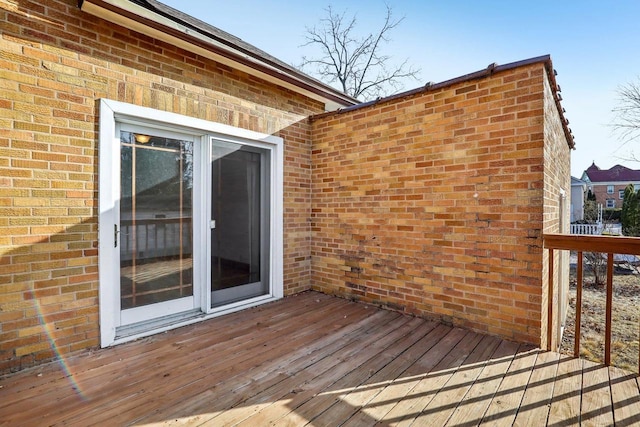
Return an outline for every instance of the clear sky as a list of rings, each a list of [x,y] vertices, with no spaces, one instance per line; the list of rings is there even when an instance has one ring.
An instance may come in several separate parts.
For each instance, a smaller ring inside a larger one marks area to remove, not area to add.
[[[614,118],[611,110],[616,106],[619,86],[639,79],[640,73],[640,0],[542,0],[532,1],[510,0],[426,0],[418,1],[386,0],[396,16],[405,18],[403,22],[391,35],[393,40],[383,48],[397,60],[409,58],[410,62],[421,69],[420,81],[410,81],[405,86],[406,91],[430,81],[438,82],[480,70],[492,63],[503,64],[549,54],[558,73],[557,81],[562,90],[563,104],[575,138],[576,149],[572,154],[572,175],[579,177],[592,161],[602,168],[608,168],[618,163],[640,170],[640,163],[625,161],[633,150],[640,157],[640,141],[623,145],[610,126]],[[298,1],[286,0],[255,1],[243,0],[223,1],[201,0],[160,0],[169,5],[232,34],[290,64],[298,64],[303,55],[312,56],[310,48],[302,46],[306,27],[312,27],[324,14],[324,10],[329,4],[335,10],[357,15],[358,29],[372,31],[381,25],[386,10],[384,0],[344,0],[337,2],[310,0]]]

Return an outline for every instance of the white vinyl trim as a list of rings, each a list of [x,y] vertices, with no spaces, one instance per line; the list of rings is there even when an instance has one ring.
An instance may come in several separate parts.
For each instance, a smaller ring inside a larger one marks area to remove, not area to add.
[[[127,325],[157,319],[164,316],[176,314],[176,312],[182,312],[192,310],[194,309],[193,301],[195,297],[184,297],[180,299],[177,299],[128,309],[121,312],[121,325]],[[194,288],[196,287],[194,283]]]
[[[588,181],[587,186],[593,189],[593,187],[604,187],[612,185],[615,187],[617,187],[621,186],[625,187],[629,184],[640,185],[640,181],[604,181],[602,182],[589,182]]]
[[[115,286],[108,286],[116,282],[115,274],[118,270],[116,264],[117,260],[112,256],[115,245],[116,231],[113,225],[118,224],[120,176],[112,173],[115,164],[120,161],[120,142],[116,135],[115,110],[111,104],[101,100],[99,115],[99,192],[98,199],[99,221],[98,225],[99,265],[99,307],[101,346],[104,347],[113,343],[116,335],[116,325],[117,319],[114,315],[114,307],[119,306],[118,291]]]

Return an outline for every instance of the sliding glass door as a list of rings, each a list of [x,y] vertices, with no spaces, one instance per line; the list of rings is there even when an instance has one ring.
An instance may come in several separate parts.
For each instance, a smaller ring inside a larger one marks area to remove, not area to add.
[[[269,253],[268,238],[269,216],[268,204],[269,198],[269,154],[267,150],[240,144],[220,141],[213,139],[211,145],[211,308],[251,298],[269,294],[268,265]]]
[[[270,153],[267,149],[210,138],[208,149],[196,150],[200,156],[210,153],[210,161],[206,167],[194,168],[196,162],[193,138],[147,129],[145,134],[125,126],[121,129],[119,259],[121,325],[133,325],[199,309],[204,312],[269,294],[269,247]],[[210,210],[210,239],[202,247],[194,237],[194,224],[204,220],[207,206]],[[200,273],[194,271],[194,257],[204,257],[208,254],[208,263],[200,263],[210,277],[197,284],[194,280]],[[196,203],[200,210],[194,212],[194,181],[199,183],[209,203]],[[209,309],[202,310],[194,294],[210,294]]]
[[[282,297],[282,233],[283,142],[281,138],[202,120],[109,100],[100,100],[99,236],[100,314],[101,343],[104,347],[256,305]]]
[[[136,133],[129,130],[121,130],[120,204],[119,247],[120,269],[120,304],[123,324],[131,324],[177,313],[194,308],[193,258],[193,183],[194,145],[192,137],[172,137],[162,132]]]

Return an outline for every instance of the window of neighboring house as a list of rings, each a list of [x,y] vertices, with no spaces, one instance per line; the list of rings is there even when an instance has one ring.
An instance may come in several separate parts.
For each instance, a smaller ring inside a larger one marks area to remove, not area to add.
[[[614,186],[612,185],[608,185],[607,188],[607,193],[609,194],[613,194],[614,192]]]
[[[625,190],[619,190],[619,199],[622,199],[620,200],[624,199],[624,196]]]
[[[615,208],[615,200],[613,199],[607,199],[606,202],[606,208]]]

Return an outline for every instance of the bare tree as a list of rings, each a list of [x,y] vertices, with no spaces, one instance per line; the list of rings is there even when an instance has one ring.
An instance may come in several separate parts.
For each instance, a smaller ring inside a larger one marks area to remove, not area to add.
[[[336,13],[330,6],[325,9],[327,16],[321,19],[319,25],[312,28],[306,27],[306,42],[303,46],[316,45],[322,50],[319,58],[302,58],[301,68],[305,69],[312,68],[311,72],[327,83],[337,85],[344,93],[363,100],[369,100],[386,95],[391,90],[397,91],[403,88],[402,79],[417,79],[420,70],[408,64],[408,58],[398,65],[392,64],[391,57],[381,52],[382,44],[389,42],[389,33],[401,23],[404,18],[393,19],[392,10],[388,5],[384,24],[377,33],[370,33],[363,37],[355,36],[356,16],[347,19],[346,12]]]
[[[637,138],[640,136],[640,80],[637,82],[631,82],[618,88],[618,104],[613,110],[615,117],[613,127],[620,135],[623,142],[625,143]]]
[[[596,252],[585,252],[584,257],[586,260],[587,269],[591,271],[593,275],[594,282],[592,283],[595,285],[604,285],[605,283],[607,271],[607,260],[602,253]]]

